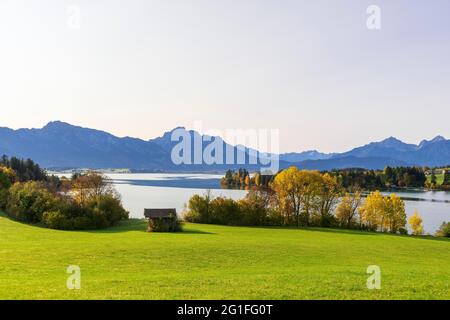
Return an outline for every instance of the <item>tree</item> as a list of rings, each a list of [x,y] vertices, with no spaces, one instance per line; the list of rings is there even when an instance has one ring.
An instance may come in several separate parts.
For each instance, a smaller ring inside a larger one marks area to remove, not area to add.
[[[405,228],[406,224],[406,217],[405,206],[404,202],[400,197],[393,193],[389,196],[384,198],[384,204],[382,216],[382,230],[391,232],[395,233]]]
[[[381,218],[383,214],[384,208],[384,200],[382,194],[378,191],[369,194],[359,210],[360,220],[361,225],[372,231],[376,231],[382,223]]]
[[[16,179],[16,175],[14,170],[10,168],[0,166],[0,189],[7,189],[14,183]]]
[[[342,199],[341,203],[339,205],[336,210],[336,217],[339,222],[341,226],[344,226],[348,228],[354,223],[355,223],[357,212],[362,200],[361,193],[359,190],[356,190],[352,193],[346,193]]]
[[[450,170],[444,170],[444,176],[442,185],[446,186],[450,186]]]
[[[292,214],[296,219],[298,226],[299,222],[299,218],[303,193],[302,195],[303,190],[301,186],[299,170],[293,166],[289,168],[284,170],[276,176],[271,186],[276,193],[279,207],[282,212],[286,215],[285,223],[289,225]]]
[[[187,210],[184,215],[185,220],[190,222],[201,223],[210,223],[211,211],[211,205],[212,199],[210,190],[207,190],[203,196],[195,195],[189,199],[188,203]]]
[[[74,176],[72,182],[72,190],[74,198],[78,203],[82,206],[91,198],[99,196],[108,195],[112,195],[119,198],[114,189],[109,179],[104,175],[93,172],[88,172],[87,174],[79,175]]]
[[[442,224],[436,233],[436,236],[443,237],[450,237],[450,222],[443,222]]]
[[[25,160],[14,157],[10,158],[6,156],[2,156],[0,160],[0,166],[7,167],[13,169],[17,176],[17,180],[22,182],[31,181],[44,181],[48,178],[45,172],[39,165],[35,163],[30,159]]]
[[[295,223],[298,226],[302,225],[309,226],[311,214],[318,208],[317,197],[319,194],[322,177],[319,172],[315,171],[299,170],[297,167],[293,166],[279,173],[275,178],[271,186],[276,193],[279,207],[286,215],[286,220],[289,224],[293,214]]]
[[[417,211],[415,211],[412,216],[411,215],[408,221],[413,235],[421,235],[425,232],[424,231],[422,223],[423,222],[421,217]]]
[[[384,180],[386,185],[389,186],[397,183],[394,171],[392,167],[387,166],[384,170],[383,175],[384,173]]]
[[[16,175],[14,171],[10,168],[0,166],[0,210],[4,210],[6,208],[8,196],[9,196],[9,189],[15,181],[16,179]]]
[[[437,182],[437,178],[434,172],[435,171],[432,171],[431,176],[431,182],[432,186],[436,186]]]
[[[209,219],[209,223],[225,225],[240,225],[242,222],[242,218],[239,206],[235,200],[228,198],[221,197],[217,197],[211,201],[210,208],[211,206],[211,211]]]
[[[339,200],[339,196],[341,195],[341,189],[338,183],[336,178],[327,173],[322,176],[322,180],[319,187],[319,191],[318,198],[319,204],[320,226],[330,226],[333,218],[333,212]]]
[[[261,187],[261,175],[258,171],[256,174],[255,172],[254,180],[255,186],[259,187],[260,185]]]
[[[320,212],[321,202],[321,194],[323,187],[323,179],[320,173],[316,171],[301,170],[299,175],[300,183],[302,191],[301,204],[301,224],[305,226],[309,226],[311,222],[311,216],[315,213]],[[298,220],[297,225],[298,227]]]
[[[380,230],[383,232],[387,231],[395,233],[404,230],[406,223],[406,218],[405,205],[403,200],[395,194],[385,197],[378,191],[371,193],[360,208],[359,212],[361,225],[372,231]]]

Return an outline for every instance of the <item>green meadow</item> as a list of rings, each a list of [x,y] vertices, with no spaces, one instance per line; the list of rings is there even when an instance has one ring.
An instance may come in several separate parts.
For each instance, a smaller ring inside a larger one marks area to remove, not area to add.
[[[13,221],[0,213],[0,299],[450,299],[450,244],[449,240],[426,237],[421,238],[343,230],[235,227],[208,225],[186,224],[182,233],[147,233],[145,220],[128,220],[111,229],[87,232],[71,232],[50,230]],[[78,265],[81,269],[81,290],[67,290],[66,281],[69,275],[65,271],[69,265]],[[381,290],[367,290],[366,281],[369,276],[366,272],[368,265],[378,265],[381,269]]]
[[[438,185],[442,185],[444,180],[444,174],[442,173],[440,173],[435,175],[436,177],[436,184]],[[431,182],[431,175],[428,175],[427,177],[427,181],[430,182]]]

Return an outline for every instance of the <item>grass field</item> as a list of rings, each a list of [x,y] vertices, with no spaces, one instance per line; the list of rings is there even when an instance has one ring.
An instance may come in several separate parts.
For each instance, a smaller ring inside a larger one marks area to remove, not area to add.
[[[436,174],[436,184],[438,185],[442,185],[444,180],[444,174],[442,173],[438,174]],[[431,182],[431,175],[428,175],[427,177],[427,181],[430,182]]]
[[[140,220],[129,220],[112,229],[92,232],[67,232],[50,230],[15,222],[0,214],[0,299],[363,299],[450,299],[450,242],[446,240],[346,231],[313,229],[303,230],[275,228],[250,228],[187,224],[183,233],[173,234],[150,234],[145,232],[145,222]],[[70,265],[79,265],[81,269],[81,290],[68,290],[66,286],[66,268]],[[366,285],[368,265],[378,265],[381,269],[382,290],[368,290]]]

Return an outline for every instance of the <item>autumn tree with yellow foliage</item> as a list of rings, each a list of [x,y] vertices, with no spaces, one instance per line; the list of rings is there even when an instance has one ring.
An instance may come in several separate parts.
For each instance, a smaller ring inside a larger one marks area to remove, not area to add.
[[[378,190],[377,192],[370,193],[362,205],[359,210],[360,222],[361,226],[363,226],[369,230],[374,231],[378,230],[381,224],[381,218],[383,214],[384,208],[384,203],[382,194]]]
[[[385,205],[385,209],[383,213],[382,220],[382,231],[394,233],[401,232],[405,232],[406,221],[406,217],[405,206],[404,201],[400,197],[395,194],[391,194],[390,196],[384,198]]]
[[[415,210],[412,216],[411,215],[408,221],[413,235],[423,235],[424,231],[423,225],[422,222],[423,222],[421,217],[419,213],[416,211]]]
[[[405,205],[403,200],[395,194],[391,194],[390,196],[384,196],[378,191],[369,194],[368,196],[359,210],[360,220],[361,225],[369,230],[374,231],[390,232],[395,233],[405,231],[406,219]]]
[[[318,213],[319,215],[319,224],[322,226],[330,226],[332,222],[333,218],[333,214],[342,192],[339,184],[336,177],[333,177],[326,173],[321,177],[321,182],[319,185],[318,208],[319,207]]]
[[[298,226],[307,226],[311,224],[314,217],[321,223],[328,219],[331,219],[334,208],[338,201],[340,193],[340,189],[336,179],[328,175],[323,175],[316,171],[300,170],[294,166],[279,173],[275,178],[270,187],[275,191],[278,206],[281,213],[285,215],[287,225],[292,221]]]
[[[362,201],[361,191],[356,190],[352,193],[346,193],[343,197],[340,203],[336,209],[336,218],[340,226],[349,228],[356,223],[357,217],[357,212],[360,205]]]
[[[295,167],[290,167],[277,175],[270,187],[275,191],[277,198],[277,204],[281,212],[284,213],[285,219],[285,224],[290,224],[290,222],[293,218],[297,221],[297,225],[299,225],[299,220],[304,193],[300,171]]]

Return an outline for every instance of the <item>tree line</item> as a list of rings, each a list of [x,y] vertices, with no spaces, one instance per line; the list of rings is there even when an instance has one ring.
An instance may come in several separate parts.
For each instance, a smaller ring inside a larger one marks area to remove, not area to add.
[[[8,158],[5,154],[0,159],[0,167],[13,169],[16,179],[21,182],[28,181],[45,181],[49,178],[43,169],[31,159],[22,159],[14,157]]]
[[[267,186],[251,187],[245,198],[238,201],[222,197],[213,198],[209,192],[204,195],[195,195],[189,200],[184,216],[185,220],[190,222],[232,225],[263,226],[334,227],[407,234],[407,221],[404,201],[395,194],[384,196],[378,191],[371,192],[367,197],[363,197],[362,188],[353,186],[350,191],[344,187],[338,176],[331,173],[323,173],[316,171],[300,170],[296,167],[291,167],[278,173]],[[418,235],[423,234],[422,219],[416,211],[411,217],[409,223],[412,233]]]
[[[350,190],[356,188],[373,191],[378,190],[384,190],[392,188],[412,188],[437,187],[436,183],[433,185],[427,184],[427,175],[426,177],[427,168],[415,167],[388,167],[383,170],[353,169],[339,169],[328,171],[322,171],[323,174],[327,173],[331,176],[336,178],[340,186],[346,190]],[[245,169],[241,169],[234,171],[229,169],[221,180],[221,186],[225,188],[230,188],[247,189],[253,187],[258,187],[262,186],[267,187],[272,183],[276,175],[261,175],[259,172],[252,175]],[[449,185],[450,183],[450,175],[449,177]]]
[[[261,175],[258,171],[251,176],[247,169],[239,169],[237,170],[227,170],[224,177],[220,181],[221,186],[225,188],[238,189],[247,189],[254,186],[259,187],[268,187],[273,180],[276,175]]]
[[[75,175],[69,179],[50,176],[31,160],[20,160],[16,158],[8,159],[4,156],[0,165],[0,210],[5,212],[14,219],[25,222],[38,224],[48,228],[70,230],[93,229],[110,227],[120,220],[128,218],[128,213],[123,207],[119,196],[108,179],[104,176],[93,172],[81,175]]]

